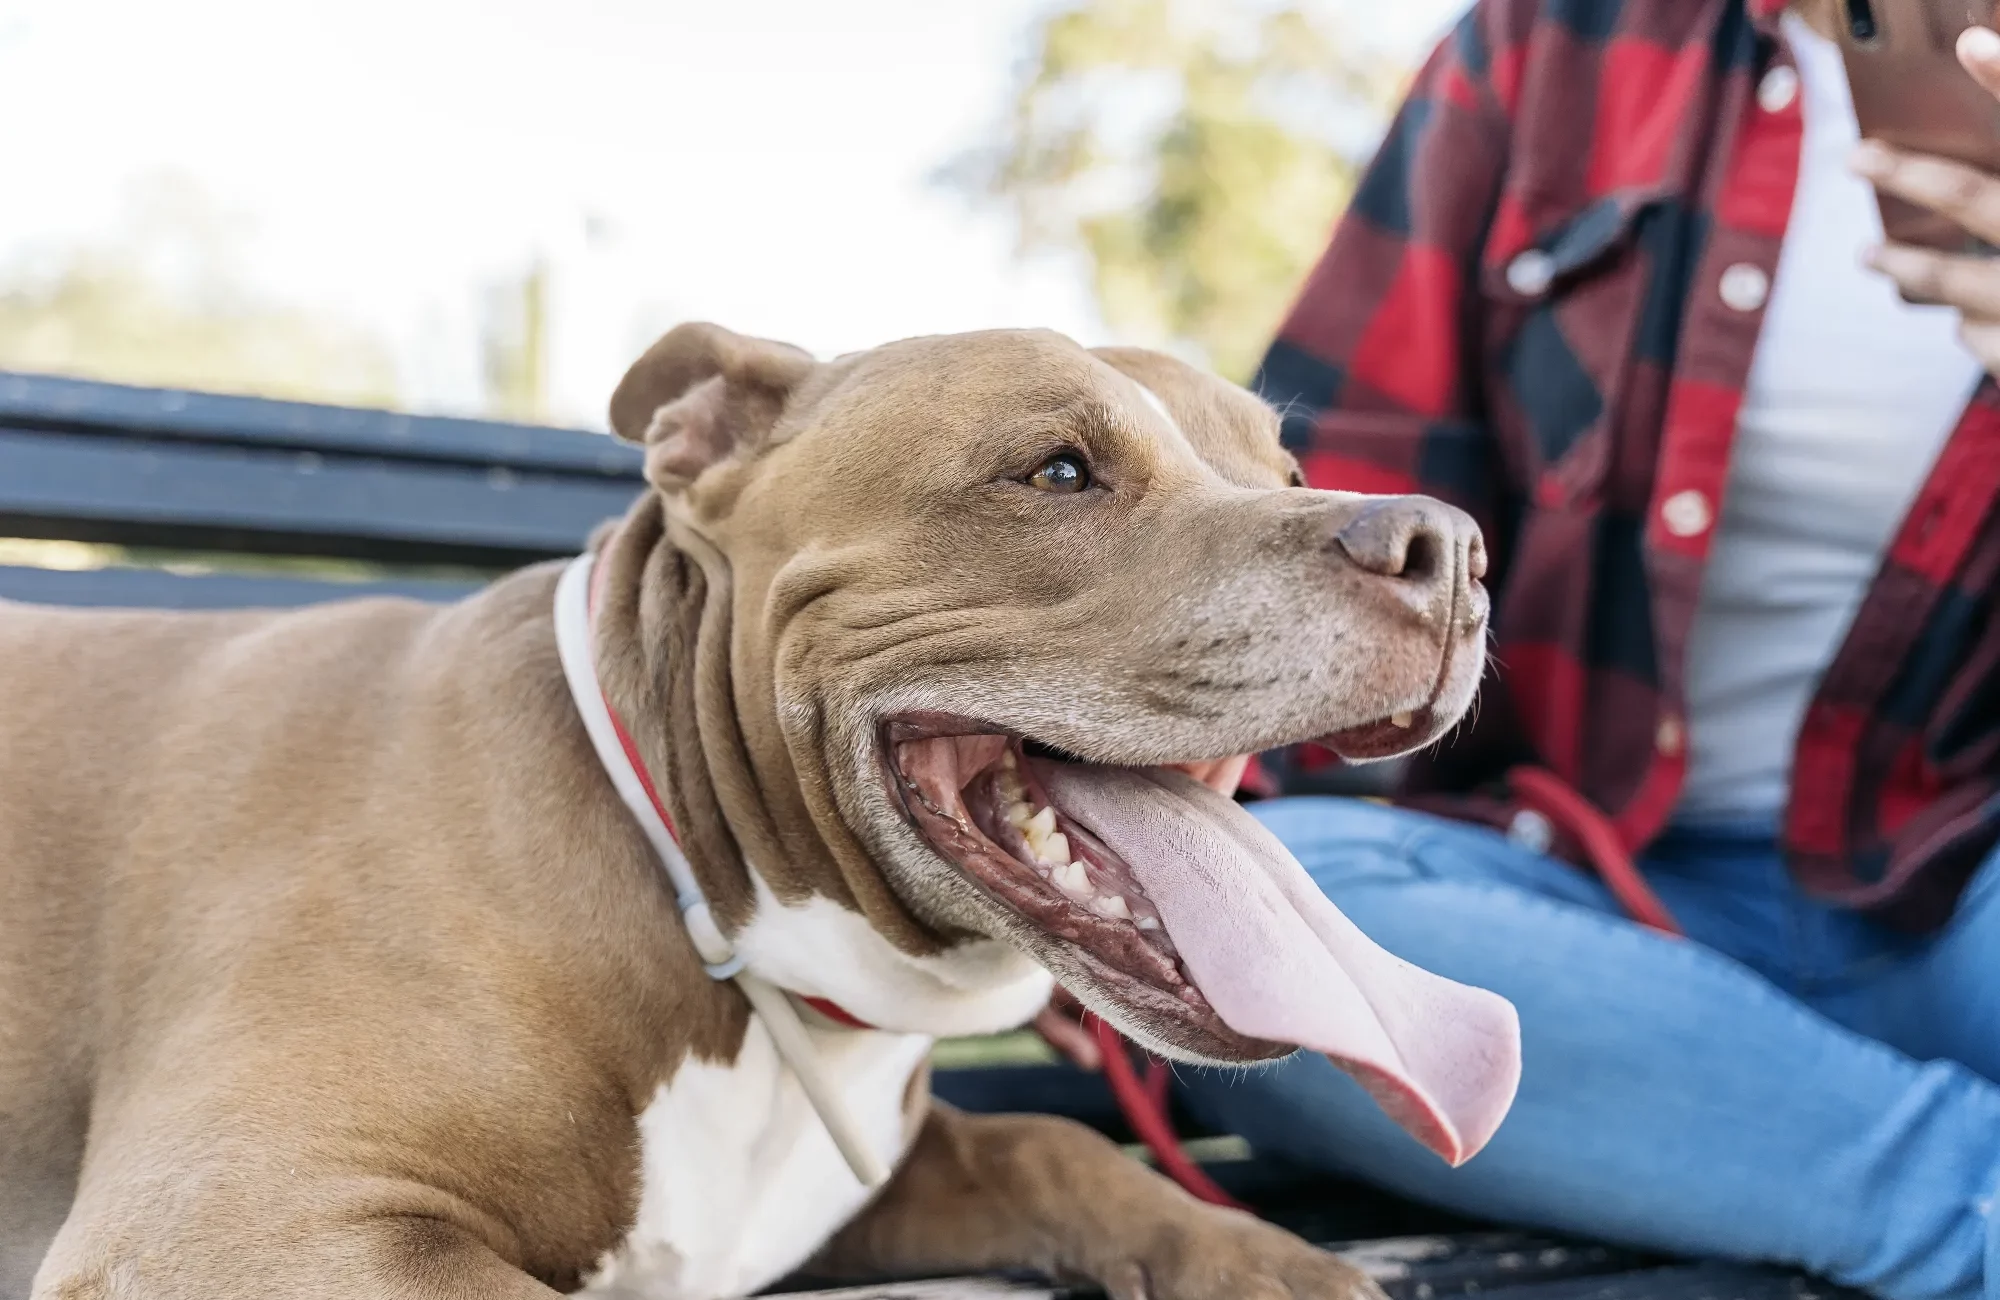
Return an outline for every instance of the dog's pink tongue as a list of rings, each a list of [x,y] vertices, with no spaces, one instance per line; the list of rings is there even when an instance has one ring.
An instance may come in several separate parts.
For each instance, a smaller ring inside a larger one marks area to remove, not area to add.
[[[1117,852],[1155,905],[1192,981],[1228,1027],[1242,1035],[1319,1050],[1359,1081],[1395,1121],[1451,1164],[1463,1163],[1485,1145],[1511,1106],[1521,1067],[1516,1011],[1503,997],[1425,972],[1376,946],[1330,903],[1277,838],[1235,803],[1180,772],[1037,762],[1034,770],[1059,808]]]

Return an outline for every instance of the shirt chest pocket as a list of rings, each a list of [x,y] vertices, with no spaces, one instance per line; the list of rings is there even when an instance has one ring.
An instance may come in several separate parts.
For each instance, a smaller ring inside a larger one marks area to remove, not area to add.
[[[1543,233],[1524,245],[1489,247],[1481,262],[1482,343],[1491,417],[1520,473],[1546,504],[1573,503],[1599,492],[1619,456],[1648,449],[1621,446],[1615,431],[1649,427],[1638,405],[1663,402],[1678,330],[1686,266],[1698,251],[1699,232],[1679,205],[1623,193],[1538,223]]]

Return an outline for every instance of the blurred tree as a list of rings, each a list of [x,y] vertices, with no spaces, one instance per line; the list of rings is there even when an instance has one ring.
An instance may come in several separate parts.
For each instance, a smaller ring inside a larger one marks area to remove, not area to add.
[[[161,176],[139,186],[119,227],[99,242],[41,251],[0,268],[0,369],[53,372],[121,382],[379,406],[395,404],[396,369],[388,348],[360,328],[304,310],[261,300],[244,287],[230,252],[240,231],[191,183]]]
[[[1358,165],[1402,79],[1403,70],[1340,37],[1325,4],[1295,7],[1244,0],[1071,0],[1039,23],[996,142],[954,160],[940,175],[947,182],[1008,210],[1017,225],[1021,252],[1080,252],[1089,262],[1097,301],[1109,324],[1130,338],[1190,354],[1236,380],[1246,380],[1351,191]]]
[[[538,255],[525,273],[487,290],[481,338],[483,379],[488,413],[498,418],[541,423],[549,417],[549,268],[546,259]]]

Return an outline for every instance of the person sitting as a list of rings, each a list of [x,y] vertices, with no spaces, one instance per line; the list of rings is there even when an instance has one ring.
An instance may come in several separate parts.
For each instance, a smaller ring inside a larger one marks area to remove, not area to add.
[[[1475,724],[1414,764],[1395,807],[1332,797],[1281,797],[1252,805],[1348,917],[1406,960],[1511,998],[1522,1014],[1525,1072],[1514,1110],[1484,1154],[1453,1170],[1426,1153],[1325,1059],[1304,1054],[1248,1076],[1196,1073],[1180,1083],[1195,1113],[1263,1149],[1464,1213],[1693,1255],[1792,1264],[1895,1300],[2000,1300],[2000,704],[2000,263],[1880,244],[1877,185],[2000,245],[2000,178],[1860,141],[1829,0],[1481,0],[1429,59],[1257,378],[1314,487],[1442,496],[1481,520],[1493,559],[1494,657]],[[1974,28],[1959,43],[1969,72],[2000,93],[2000,35]]]

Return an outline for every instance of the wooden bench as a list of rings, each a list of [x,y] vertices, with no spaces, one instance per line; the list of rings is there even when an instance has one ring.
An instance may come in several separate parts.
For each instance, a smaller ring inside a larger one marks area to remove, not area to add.
[[[638,454],[601,434],[141,388],[0,372],[0,538],[90,544],[80,555],[12,548],[45,563],[0,563],[0,598],[73,605],[208,608],[292,606],[364,594],[392,593],[439,601],[458,599],[510,567],[577,552],[596,524],[622,512],[642,487]],[[1347,1252],[1397,1300],[1433,1300],[1501,1291],[1511,1300],[1812,1300],[1833,1290],[1783,1272],[1649,1259],[1626,1251],[1465,1223],[1385,1195],[1306,1174],[1271,1156],[1226,1152],[1205,1167],[1225,1188],[1280,1223]],[[1025,1063],[938,1070],[936,1093],[971,1111],[1034,1109],[1070,1115],[1128,1143],[1132,1140],[1101,1081],[1060,1065]],[[1027,1278],[909,1280],[837,1291],[796,1277],[777,1291],[849,1300],[960,1300],[1089,1296]]]

